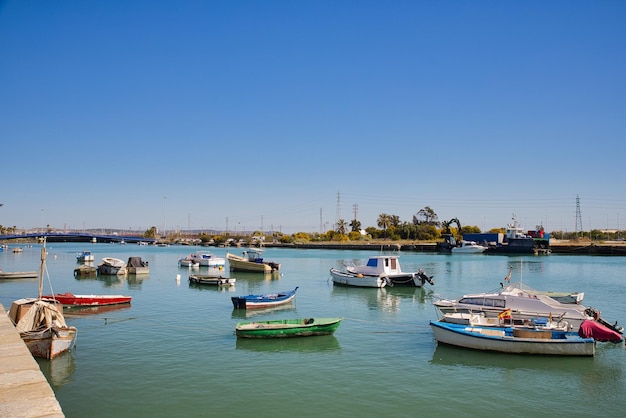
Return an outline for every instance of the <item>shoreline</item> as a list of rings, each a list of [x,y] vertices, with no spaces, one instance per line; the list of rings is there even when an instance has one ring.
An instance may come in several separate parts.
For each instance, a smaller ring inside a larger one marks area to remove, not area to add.
[[[338,243],[317,242],[313,243],[267,243],[262,246],[268,248],[320,249],[361,250],[392,251],[432,252],[436,253],[440,253],[437,249],[437,243],[433,242],[399,242],[395,243],[385,242],[351,243]],[[626,256],[626,244],[616,243],[571,242],[560,242],[550,244],[551,254],[584,255],[621,256]],[[529,254],[503,254],[501,253],[497,255],[531,255]]]

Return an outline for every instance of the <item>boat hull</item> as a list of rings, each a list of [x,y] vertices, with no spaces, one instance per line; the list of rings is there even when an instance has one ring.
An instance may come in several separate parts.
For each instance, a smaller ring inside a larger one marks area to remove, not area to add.
[[[19,334],[33,356],[48,359],[52,359],[64,352],[69,350],[73,344],[76,336],[76,327],[68,327],[60,328],[54,327],[43,331],[35,332],[24,332]]]
[[[227,258],[229,263],[229,267],[231,271],[242,271],[257,272],[270,273],[273,271],[278,271],[280,268],[280,264],[272,262],[258,262],[248,261],[247,259],[228,253]]]
[[[354,274],[343,272],[331,267],[330,272],[334,284],[342,286],[364,287],[379,288],[385,287],[387,283],[384,279],[378,276],[367,276]]]
[[[560,338],[553,338],[558,332],[544,331],[529,331],[531,333],[521,333],[514,330],[498,327],[475,327],[457,324],[431,321],[430,325],[436,340],[441,343],[478,350],[516,354],[551,355],[564,356],[593,356],[595,352],[595,341],[591,338],[581,338],[575,333],[559,332]]]
[[[189,275],[189,282],[195,284],[207,285],[222,286],[234,286],[236,282],[236,278],[226,278],[221,276],[199,275]]]
[[[220,267],[225,265],[225,259],[221,257],[218,257],[210,253],[205,252],[201,253],[191,254],[189,257],[190,260],[196,263],[201,267]]]
[[[231,300],[235,309],[255,309],[268,308],[285,304],[291,303],[295,297],[298,286],[295,289],[291,291],[272,294],[254,295],[231,297]]]
[[[242,338],[257,338],[261,339],[268,338],[278,338],[301,337],[327,335],[332,335],[340,325],[342,318],[310,318],[308,319],[299,319],[281,320],[238,323],[236,327],[236,336]]]
[[[118,295],[75,295],[67,293],[66,294],[46,295],[41,298],[50,301],[56,301],[66,306],[97,306],[112,305],[130,303],[132,299],[132,296]]]
[[[126,275],[127,271],[125,263],[121,260],[113,258],[104,258],[97,268],[97,273],[103,275]]]
[[[37,278],[38,276],[38,272],[34,271],[24,271],[22,272],[0,272],[0,280],[23,279],[30,279]]]

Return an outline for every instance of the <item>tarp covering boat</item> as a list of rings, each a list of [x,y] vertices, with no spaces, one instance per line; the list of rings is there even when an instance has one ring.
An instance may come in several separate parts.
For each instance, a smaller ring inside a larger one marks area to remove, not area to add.
[[[578,333],[581,337],[586,338],[592,338],[597,341],[608,342],[613,342],[617,343],[622,341],[622,335],[615,331],[610,329],[607,327],[596,321],[590,320],[586,320],[581,323]]]
[[[54,327],[59,327],[63,328],[67,327],[63,316],[58,307],[51,303],[43,301],[35,301],[32,306],[18,322],[15,326],[18,332],[26,332],[37,331],[43,329],[48,329]]]

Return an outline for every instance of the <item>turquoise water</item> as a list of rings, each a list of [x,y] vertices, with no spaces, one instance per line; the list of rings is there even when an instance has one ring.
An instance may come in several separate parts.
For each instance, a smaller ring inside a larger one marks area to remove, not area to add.
[[[513,279],[540,290],[585,291],[585,304],[599,308],[606,320],[626,323],[625,258],[577,256],[517,257],[478,255],[467,256],[401,252],[402,269],[410,271],[422,268],[435,278],[435,285],[424,289],[404,288],[367,289],[334,287],[327,273],[332,266],[341,267],[343,261],[363,261],[376,252],[325,250],[266,249],[265,258],[282,263],[281,274],[267,277],[256,274],[232,273],[237,279],[235,289],[189,286],[187,269],[177,267],[178,258],[199,248],[100,244],[49,244],[48,269],[54,292],[131,294],[132,306],[99,314],[67,314],[68,323],[78,328],[77,347],[53,361],[39,361],[67,417],[210,416],[254,417],[435,416],[625,416],[626,352],[623,345],[599,343],[595,358],[530,357],[487,353],[436,345],[428,323],[437,317],[432,301],[438,297],[457,297],[464,293],[495,289],[513,266]],[[293,307],[247,317],[257,319],[344,316],[344,321],[334,336],[283,340],[238,340],[234,334],[235,324],[247,315],[233,310],[230,296],[292,289],[300,287]],[[150,262],[151,274],[145,278],[74,278],[75,253],[88,249],[95,254],[96,264],[104,257],[140,256]],[[16,254],[6,250],[0,254],[0,267],[7,271],[38,270],[41,247],[36,245]],[[0,302],[7,310],[14,299],[37,295],[37,280],[0,282]],[[225,257],[226,249],[214,248],[212,253]]]

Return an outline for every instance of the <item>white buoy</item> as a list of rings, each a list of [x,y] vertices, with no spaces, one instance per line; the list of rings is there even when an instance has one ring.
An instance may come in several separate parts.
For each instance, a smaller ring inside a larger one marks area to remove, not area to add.
[[[177,274],[176,277],[176,282],[179,283],[180,281],[180,274]]]

